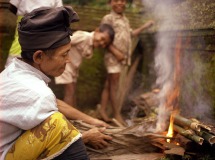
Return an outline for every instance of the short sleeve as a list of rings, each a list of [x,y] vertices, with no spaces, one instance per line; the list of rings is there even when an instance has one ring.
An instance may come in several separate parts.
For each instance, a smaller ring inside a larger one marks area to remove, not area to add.
[[[23,89],[19,88],[16,89],[19,94],[15,96],[15,95],[7,99],[3,99],[4,105],[1,106],[1,110],[0,119],[5,122],[15,126],[24,130],[27,130],[32,128],[38,125],[52,114],[58,110],[56,102],[56,98],[54,94],[39,94],[36,92],[22,88]]]
[[[77,31],[73,34],[74,35],[70,37],[71,41],[71,46],[77,48],[78,52],[80,52],[80,55],[84,58],[90,59],[93,55],[93,36],[92,32],[90,33],[83,31]]]
[[[110,15],[105,15],[107,16],[104,16],[101,22],[101,24],[107,24],[112,25],[112,19]]]

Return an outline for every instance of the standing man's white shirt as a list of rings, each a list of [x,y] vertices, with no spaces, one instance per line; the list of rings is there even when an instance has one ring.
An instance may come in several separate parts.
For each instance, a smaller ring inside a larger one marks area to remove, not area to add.
[[[70,36],[71,42],[70,41],[71,47],[71,48],[69,52],[70,63],[67,64],[65,70],[61,76],[55,77],[55,80],[56,84],[66,84],[75,82],[76,84],[79,74],[80,65],[81,65],[84,58],[88,59],[92,58],[93,54],[93,44],[94,32],[78,31],[77,31],[73,33],[73,36]]]
[[[40,7],[59,7],[63,6],[62,0],[10,0],[10,3],[15,6],[17,7],[17,15],[21,15],[22,16],[27,13],[31,12],[31,11]]]

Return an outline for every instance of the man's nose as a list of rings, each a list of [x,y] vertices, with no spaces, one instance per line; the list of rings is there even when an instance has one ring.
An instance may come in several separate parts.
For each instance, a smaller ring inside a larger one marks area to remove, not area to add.
[[[69,55],[67,55],[65,61],[67,63],[71,63],[71,61],[69,57]]]

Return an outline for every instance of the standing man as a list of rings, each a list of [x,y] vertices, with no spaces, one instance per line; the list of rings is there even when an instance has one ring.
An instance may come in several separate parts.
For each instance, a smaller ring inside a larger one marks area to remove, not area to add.
[[[107,105],[110,99],[113,112],[114,118],[120,122],[120,123],[125,125],[124,119],[121,114],[121,111],[118,105],[117,96],[117,91],[118,91],[120,75],[124,69],[126,65],[130,65],[131,51],[131,36],[137,36],[144,30],[150,27],[154,22],[150,20],[136,29],[132,30],[130,27],[129,21],[124,13],[126,8],[127,0],[108,0],[111,7],[111,12],[104,16],[101,23],[105,23],[111,25],[115,32],[115,37],[113,43],[109,47],[104,59],[105,61],[105,66],[107,70],[107,76],[106,80],[102,94],[101,101],[101,107],[99,110],[102,117],[107,122],[111,120],[108,116],[106,111]],[[121,87],[126,87],[125,85]]]

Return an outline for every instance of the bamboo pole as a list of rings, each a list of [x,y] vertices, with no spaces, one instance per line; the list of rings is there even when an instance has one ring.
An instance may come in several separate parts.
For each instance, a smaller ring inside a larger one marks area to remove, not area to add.
[[[180,126],[184,127],[188,127],[192,129],[193,130],[200,132],[201,130],[201,126],[198,122],[194,122],[191,120],[185,118],[179,115],[174,115],[174,123]]]
[[[189,139],[190,139],[199,144],[202,145],[204,140],[202,137],[195,135],[195,133],[191,130],[185,130],[185,129],[180,127],[180,126],[174,124],[173,128],[174,128],[175,131]]]
[[[190,120],[183,117],[179,115],[175,115],[174,124],[177,125],[184,127],[187,127],[195,131],[196,134],[201,137],[205,140],[212,145],[213,144],[215,143],[215,135],[211,133],[210,134],[211,129],[210,127],[204,124],[203,124],[196,120],[194,121],[195,120]]]
[[[205,131],[199,131],[201,132],[196,132],[196,134],[203,138],[205,139],[203,140],[205,140],[212,145],[213,144],[215,143],[215,135],[213,135],[209,133],[208,133]]]
[[[211,128],[208,126],[204,124],[202,124],[200,123],[199,125],[202,131],[202,129],[204,129],[208,131],[211,131]]]

